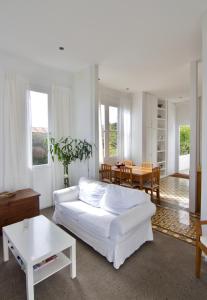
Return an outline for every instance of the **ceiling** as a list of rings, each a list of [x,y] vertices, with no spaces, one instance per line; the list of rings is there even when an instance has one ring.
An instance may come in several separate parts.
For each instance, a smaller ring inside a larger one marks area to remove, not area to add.
[[[66,70],[75,71],[87,65],[96,63],[100,65],[100,77],[103,84],[121,90],[128,88],[132,91],[147,91],[161,96],[172,97],[186,97],[189,93],[189,62],[201,58],[201,18],[207,7],[207,0],[97,0],[6,0],[0,0],[0,49],[22,57],[28,58],[36,62]],[[58,46],[65,46],[65,51],[58,50]]]

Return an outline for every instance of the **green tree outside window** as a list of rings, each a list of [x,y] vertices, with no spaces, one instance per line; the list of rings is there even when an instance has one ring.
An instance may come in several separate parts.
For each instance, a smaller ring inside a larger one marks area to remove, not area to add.
[[[190,154],[190,126],[188,125],[183,125],[181,126],[180,127],[180,155],[185,155]]]

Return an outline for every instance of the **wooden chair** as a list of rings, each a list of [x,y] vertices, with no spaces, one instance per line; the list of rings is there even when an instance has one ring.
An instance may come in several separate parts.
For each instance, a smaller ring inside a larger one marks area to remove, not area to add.
[[[144,182],[143,188],[144,188],[146,193],[148,193],[149,190],[151,193],[151,200],[153,200],[153,192],[156,192],[157,198],[158,203],[160,203],[160,168],[158,167],[154,167],[156,168],[152,168],[151,178],[145,184]]]
[[[137,185],[133,183],[133,179],[132,168],[130,168],[126,166],[121,166],[120,169],[120,185],[127,187],[134,188],[138,187],[137,186]]]
[[[201,257],[203,251],[206,256],[207,254],[207,235],[203,235],[202,232],[202,225],[207,225],[207,220],[203,221],[197,221],[196,226],[196,259],[195,274],[197,278],[200,278],[201,268]]]
[[[150,162],[143,162],[141,165],[142,168],[152,169],[153,168],[153,164]]]
[[[101,179],[103,182],[110,183],[112,182],[112,172],[111,165],[107,164],[101,164]]]
[[[133,166],[133,161],[131,160],[124,160],[123,162],[125,166]]]

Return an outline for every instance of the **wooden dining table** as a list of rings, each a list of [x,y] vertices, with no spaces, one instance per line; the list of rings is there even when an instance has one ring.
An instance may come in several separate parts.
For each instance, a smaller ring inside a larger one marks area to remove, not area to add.
[[[144,168],[140,166],[127,166],[128,168],[132,168],[132,174],[133,178],[135,181],[139,181],[140,185],[140,189],[143,189],[143,185],[145,181],[147,181],[150,177],[151,179],[152,169],[150,168]],[[116,166],[112,166],[112,172],[114,176],[115,177],[119,177],[120,169]]]

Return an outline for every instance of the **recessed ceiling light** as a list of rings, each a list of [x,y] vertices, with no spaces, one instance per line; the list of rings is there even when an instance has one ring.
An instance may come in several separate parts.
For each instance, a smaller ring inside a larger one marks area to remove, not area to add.
[[[61,46],[60,45],[59,50],[63,51],[65,49],[63,48],[65,47]]]

